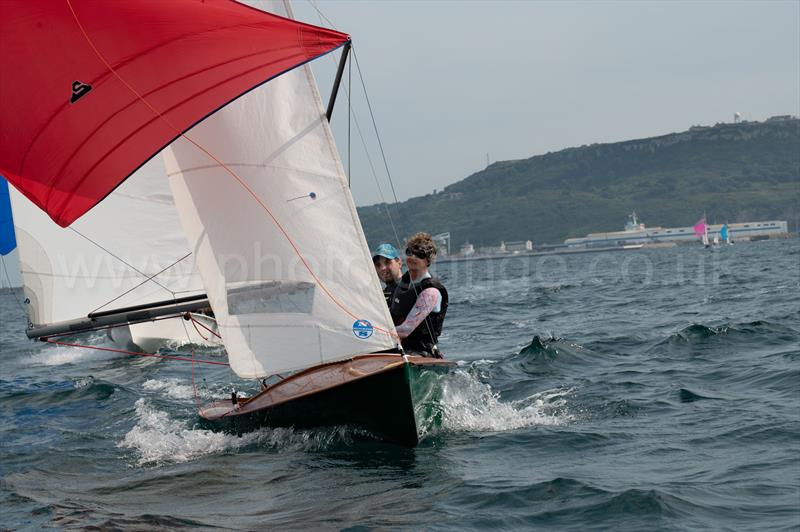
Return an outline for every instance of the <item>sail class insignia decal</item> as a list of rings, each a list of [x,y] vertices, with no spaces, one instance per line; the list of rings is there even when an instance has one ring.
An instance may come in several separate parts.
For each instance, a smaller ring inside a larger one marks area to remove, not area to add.
[[[356,320],[353,325],[353,332],[356,337],[360,339],[366,339],[373,335],[373,327],[369,321],[365,320]]]
[[[83,83],[79,81],[74,81],[72,84],[72,94],[70,99],[70,103],[74,103],[84,96],[90,91],[92,90],[92,86],[88,84]]]

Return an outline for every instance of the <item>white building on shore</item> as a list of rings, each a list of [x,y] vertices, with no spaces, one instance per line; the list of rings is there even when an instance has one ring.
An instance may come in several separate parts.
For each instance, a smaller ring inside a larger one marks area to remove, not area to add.
[[[631,216],[623,231],[598,233],[593,233],[584,237],[567,239],[563,242],[567,247],[578,248],[630,246],[675,242],[674,243],[699,241],[692,226],[673,228],[656,227],[647,229],[644,224],[638,221],[634,212]],[[786,236],[788,232],[788,225],[786,221],[761,221],[757,222],[731,223],[727,224],[729,233],[732,241],[740,241],[759,240],[773,237]],[[708,224],[708,236],[710,240],[718,236],[724,224]]]

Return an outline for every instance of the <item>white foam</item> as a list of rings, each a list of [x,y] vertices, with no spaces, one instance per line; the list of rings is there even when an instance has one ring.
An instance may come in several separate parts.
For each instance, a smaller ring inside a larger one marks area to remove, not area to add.
[[[32,365],[55,366],[80,363],[90,361],[100,361],[129,356],[123,353],[93,349],[85,347],[51,346],[46,346],[42,351],[31,356],[29,360]]]
[[[167,397],[173,399],[193,399],[195,395],[194,388],[190,382],[175,378],[170,378],[166,379],[151,379],[146,381],[141,385],[144,389],[149,391],[160,392]],[[198,388],[197,393],[198,397],[207,399],[211,397],[210,393],[206,390]]]
[[[89,375],[89,376],[73,379],[73,385],[75,389],[79,389],[87,387],[92,385],[95,380],[93,376]]]
[[[223,451],[236,446],[237,439],[227,435],[206,430],[189,430],[182,423],[172,420],[167,413],[157,410],[145,398],[140,398],[135,404],[137,423],[125,436],[117,447],[134,449],[139,456],[138,463],[141,465],[149,463],[168,462],[186,462],[198,456]]]
[[[65,338],[66,337],[55,338],[55,341],[62,341],[82,345],[77,347],[46,343],[39,344],[39,352],[32,355],[28,360],[32,365],[55,366],[88,362],[103,361],[127,357],[129,354],[95,348],[104,348],[119,349],[118,345],[113,342],[105,331],[97,331],[90,333],[83,334],[77,337]]]
[[[252,445],[281,449],[312,450],[326,447],[332,443],[352,441],[352,435],[345,427],[314,431],[299,431],[288,428],[263,429],[238,436],[204,429],[189,428],[188,423],[172,419],[167,413],[156,409],[146,398],[139,398],[135,404],[136,424],[123,438],[117,447],[132,449],[138,456],[137,465],[152,465],[166,463],[180,463],[190,461],[202,456],[233,451]]]
[[[573,421],[575,417],[567,412],[566,397],[571,390],[560,389],[543,391],[522,400],[505,402],[500,399],[499,394],[493,391],[489,385],[462,371],[458,371],[443,381],[444,388],[441,400],[443,411],[442,429],[453,431],[505,431],[538,425],[564,425]]]
[[[480,359],[476,360],[460,360],[455,362],[459,366],[472,366],[493,365],[498,361],[491,359]]]

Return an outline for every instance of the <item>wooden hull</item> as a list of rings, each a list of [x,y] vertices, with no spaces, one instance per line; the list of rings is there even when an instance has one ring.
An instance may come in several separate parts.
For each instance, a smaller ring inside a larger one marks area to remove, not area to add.
[[[235,407],[231,400],[216,402],[203,408],[200,413],[205,425],[236,433],[243,433],[263,427],[283,427],[306,428],[340,425],[347,425],[360,427],[379,437],[407,446],[416,446],[424,434],[442,420],[438,404],[440,385],[437,375],[451,371],[455,364],[445,360],[395,354],[358,355],[348,360],[314,367],[291,376],[250,398],[239,399]]]

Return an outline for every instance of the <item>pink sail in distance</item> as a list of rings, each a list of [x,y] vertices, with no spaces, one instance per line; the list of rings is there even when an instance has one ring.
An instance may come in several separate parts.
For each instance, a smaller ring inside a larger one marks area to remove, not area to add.
[[[706,229],[706,219],[702,217],[693,227],[694,233],[698,238],[702,238],[705,233]]]

